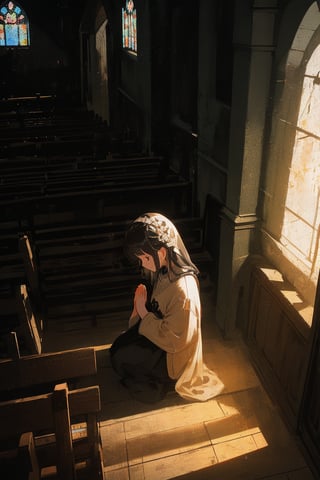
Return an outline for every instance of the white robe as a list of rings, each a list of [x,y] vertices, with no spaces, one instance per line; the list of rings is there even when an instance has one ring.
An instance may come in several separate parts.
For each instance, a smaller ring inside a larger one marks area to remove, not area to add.
[[[216,374],[207,367],[203,361],[201,326],[201,305],[200,301],[198,283],[195,277],[189,274],[179,278],[174,282],[170,281],[167,274],[160,273],[153,290],[152,296],[158,303],[163,318],[159,319],[154,313],[150,312],[141,320],[138,332],[146,337],[163,350],[167,352],[167,367],[170,378],[177,380],[175,387],[177,393],[184,398],[191,400],[205,401],[219,394],[225,387]]]

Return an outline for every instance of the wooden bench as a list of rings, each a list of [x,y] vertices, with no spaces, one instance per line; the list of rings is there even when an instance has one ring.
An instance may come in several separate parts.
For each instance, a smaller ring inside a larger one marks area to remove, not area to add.
[[[91,188],[81,189],[48,195],[36,195],[25,198],[13,198],[0,201],[0,206],[6,219],[10,220],[20,218],[30,225],[34,223],[43,223],[47,220],[57,222],[59,216],[69,215],[69,219],[85,218],[106,218],[119,216],[131,218],[140,214],[146,207],[146,198],[148,205],[148,209],[154,211],[164,211],[171,218],[190,215],[192,196],[192,182],[181,179],[176,181],[145,185],[135,185],[115,187],[106,186],[93,190]]]
[[[94,153],[94,146],[95,138],[93,135],[92,138],[80,138],[64,140],[54,139],[56,140],[48,140],[50,139],[34,141],[34,140],[10,142],[6,144],[6,146],[1,149],[1,155],[10,157],[20,155],[55,155],[59,154],[62,155],[67,154],[67,155],[79,153]]]
[[[36,159],[13,161],[0,161],[1,170],[0,177],[2,185],[1,194],[1,199],[15,198],[20,197],[25,198],[36,194],[43,195],[86,188],[91,189],[109,186],[143,185],[147,183],[159,183],[169,178],[178,178],[172,173],[168,174],[168,168],[166,159],[159,157],[120,158],[116,160],[108,158],[101,160],[80,156],[78,157],[68,157],[65,162],[61,159],[50,162],[41,157]]]
[[[19,237],[19,252],[23,262],[26,281],[27,289],[31,299],[31,306],[37,317],[43,316],[43,306],[41,289],[40,284],[36,253],[34,249],[35,245],[31,245],[29,235],[25,234]]]
[[[76,129],[88,127],[106,125],[101,119],[95,116],[92,111],[78,110],[77,111],[71,110],[52,108],[32,108],[20,101],[14,106],[12,102],[7,111],[2,110],[3,106],[2,101],[0,104],[0,118],[2,128],[0,134],[5,138],[9,133],[13,135],[20,136],[31,133],[35,134],[40,131],[45,133],[54,131],[59,128],[65,132]],[[22,124],[24,128],[21,132]]]
[[[32,223],[31,215],[36,216],[43,214],[65,214],[66,205],[70,205],[70,209],[74,215],[79,215],[89,209],[99,216],[109,217],[112,205],[123,212],[127,211],[128,205],[134,207],[133,215],[144,209],[141,204],[145,204],[146,195],[150,198],[148,202],[153,210],[161,208],[167,210],[170,215],[182,215],[191,207],[192,189],[191,182],[186,181],[173,172],[169,170],[167,158],[151,156],[120,157],[114,158],[111,154],[101,159],[88,155],[81,155],[73,157],[67,156],[65,164],[56,155],[50,154],[46,161],[44,157],[29,159],[14,159],[12,166],[9,159],[2,159],[0,176],[3,186],[0,196],[0,205],[7,220],[18,218],[25,218],[27,222]]]
[[[0,416],[1,420],[0,439],[0,467],[9,469],[13,479],[12,463],[23,465],[24,469],[33,473],[35,479],[45,478],[58,471],[61,479],[74,478],[74,470],[77,470],[77,478],[82,478],[80,474],[86,474],[85,478],[102,479],[102,460],[96,415],[100,410],[100,395],[98,386],[79,389],[82,380],[95,384],[97,370],[96,355],[93,347],[82,348],[38,355],[33,355],[0,361]],[[21,468],[17,473],[19,480],[23,478]],[[65,384],[58,387],[52,392],[57,382]]]
[[[16,447],[2,446],[3,450],[0,453],[0,473],[2,477],[14,480],[41,480],[39,465],[35,450],[35,444],[33,432],[26,432],[21,434]]]
[[[42,339],[42,327],[41,320],[36,317],[32,309],[26,284],[17,286],[14,297],[0,298],[0,305],[2,316],[2,320],[0,332],[0,337],[3,343],[1,351],[2,356],[14,355],[15,357],[19,357],[23,354],[40,354],[42,349],[41,343]]]
[[[38,154],[42,150],[51,155],[53,151],[50,145],[44,143],[43,147],[34,145],[40,141],[54,137],[58,140],[70,140],[80,136],[93,135],[93,153],[95,156],[100,155],[107,150],[126,154],[140,151],[137,140],[126,132],[110,132],[109,126],[91,111],[79,110],[75,110],[72,108],[63,108],[57,104],[54,97],[50,103],[50,109],[47,105],[42,109],[39,102],[31,107],[30,101],[21,100],[17,103],[13,100],[10,105],[6,105],[3,112],[0,111],[0,137],[2,137],[4,147],[0,149],[0,155],[7,155],[13,158],[18,154],[23,154],[23,145],[13,148],[10,152],[10,143],[21,140],[30,141]],[[57,143],[54,147],[60,149],[61,155],[65,155],[65,149],[61,150]],[[33,149],[29,149],[29,154],[32,150]]]
[[[116,312],[125,312],[131,308],[133,290],[140,278],[138,271],[128,264],[123,257],[123,248],[125,232],[131,220],[119,220],[112,222],[99,222],[58,225],[51,227],[35,228],[34,239],[38,253],[39,265],[42,281],[42,290],[47,308],[47,317],[49,322],[51,318],[68,317],[77,319],[85,317],[95,323],[96,316]],[[202,234],[203,224],[200,218],[187,218],[177,218],[175,222],[195,262],[203,273],[208,274],[212,260],[208,254],[204,251]]]
[[[0,306],[2,317],[0,328],[1,341],[0,352],[2,356],[9,352],[16,346],[16,355],[28,353],[40,353],[41,349],[41,342],[44,326],[42,295],[40,289],[37,264],[34,252],[27,235],[19,236],[17,231],[13,232],[19,227],[13,223],[11,231],[8,225],[8,235],[2,235],[0,246],[1,275],[0,288]],[[11,333],[15,332],[17,339]],[[6,231],[4,227],[2,231]]]
[[[106,125],[101,122],[103,121],[86,120],[81,122],[63,125],[49,117],[45,117],[42,119],[38,119],[34,118],[30,119],[29,124],[25,125],[23,129],[19,128],[15,125],[10,127],[4,128],[0,131],[0,137],[7,145],[18,140],[40,141],[58,138],[62,140],[67,139],[80,137],[81,135],[86,136],[91,136],[97,132],[103,133],[108,131]]]
[[[28,355],[18,358],[11,358],[0,361],[0,400],[5,400],[23,396],[44,390],[48,385],[50,389],[58,382],[69,382],[69,387],[80,379],[86,377],[91,377],[94,382],[97,371],[96,355],[93,347],[81,348],[48,353],[42,353],[39,355]]]
[[[80,153],[84,154],[101,155],[109,150],[108,135],[108,129],[104,126],[88,125],[84,125],[75,129],[71,129],[68,133],[68,129],[57,129],[53,126],[50,130],[42,131],[38,129],[33,132],[24,130],[19,130],[20,134],[13,132],[7,132],[7,136],[1,139],[0,157],[6,157],[13,158],[17,156],[26,155],[34,156],[37,155],[61,155],[61,156]]]
[[[24,445],[25,462],[26,472],[19,472],[22,478],[31,472],[34,478],[47,478],[63,480],[73,480],[83,478],[89,478],[93,480],[103,479],[103,463],[97,416],[101,408],[99,386],[94,386],[70,391],[66,383],[56,385],[53,392],[40,395],[12,400],[0,403],[0,416],[1,420],[0,439],[0,445],[2,442],[2,460],[13,459],[13,466]],[[11,462],[5,461],[7,469]]]
[[[19,220],[15,219],[7,222],[0,222],[0,285],[4,283],[10,283],[11,278],[13,283],[16,278],[18,283],[25,283],[25,277],[23,261],[19,249],[19,235],[20,225]]]

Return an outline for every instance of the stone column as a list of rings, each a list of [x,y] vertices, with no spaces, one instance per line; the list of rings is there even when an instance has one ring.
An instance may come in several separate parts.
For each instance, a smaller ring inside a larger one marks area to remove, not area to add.
[[[225,207],[222,212],[221,225],[219,272],[216,312],[216,322],[226,337],[231,337],[236,327],[237,309],[240,287],[238,279],[239,270],[247,257],[253,250],[254,233],[257,221],[257,209],[263,147],[263,138],[269,95],[272,64],[274,48],[273,44],[274,24],[277,0],[258,0],[251,2],[235,1],[234,56],[232,105],[229,147],[227,196]]]

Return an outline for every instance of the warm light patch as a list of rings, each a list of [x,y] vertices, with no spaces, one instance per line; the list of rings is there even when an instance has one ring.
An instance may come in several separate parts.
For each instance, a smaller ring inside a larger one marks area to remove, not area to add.
[[[318,46],[313,53],[307,65],[305,73],[300,106],[296,130],[295,140],[289,176],[288,188],[281,237],[281,243],[304,265],[305,271],[314,284],[316,284],[320,265],[319,238],[320,212],[320,127],[319,120],[320,98],[320,78],[319,74],[320,46]]]
[[[247,455],[253,452],[267,447],[268,445],[267,441],[258,427],[250,429],[238,432],[238,438],[227,440],[225,439],[214,445],[214,449],[217,457],[218,463],[225,462],[233,459],[238,457]]]
[[[215,455],[218,463],[225,462],[241,456],[245,456],[252,452],[268,447],[268,443],[260,428],[256,423],[257,419],[252,418],[248,419],[244,418],[234,406],[221,403],[220,405],[222,409],[227,415],[227,417],[211,422],[205,423]]]
[[[291,289],[289,283],[285,281],[281,273],[277,269],[264,267],[261,270],[268,280],[273,283],[277,285],[278,290],[280,291],[282,295],[298,312],[300,316],[305,322],[310,327],[312,323],[313,313],[313,307],[307,303],[301,296],[293,287]]]
[[[266,276],[270,281],[279,282],[283,282],[283,277],[281,273],[278,270],[269,268],[261,268],[261,270]]]
[[[283,295],[290,303],[295,304],[300,304],[304,303],[303,301],[296,291],[292,290],[287,290],[283,289],[281,291]]]

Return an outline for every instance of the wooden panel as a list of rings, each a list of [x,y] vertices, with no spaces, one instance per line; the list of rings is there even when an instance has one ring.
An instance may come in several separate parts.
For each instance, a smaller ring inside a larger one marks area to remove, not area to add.
[[[308,371],[308,377],[305,388],[303,404],[301,409],[300,424],[299,426],[302,437],[312,459],[315,471],[316,471],[315,478],[320,478],[320,396],[320,281],[318,281],[318,285],[315,306],[314,318],[312,328],[314,332],[314,337]]]
[[[262,268],[258,265],[253,266],[251,280],[251,301],[248,328],[248,342],[256,365],[267,386],[276,398],[292,425],[296,428],[305,380],[309,348],[310,329],[295,307],[282,292],[293,291],[292,286],[283,280],[280,273],[273,269]]]

